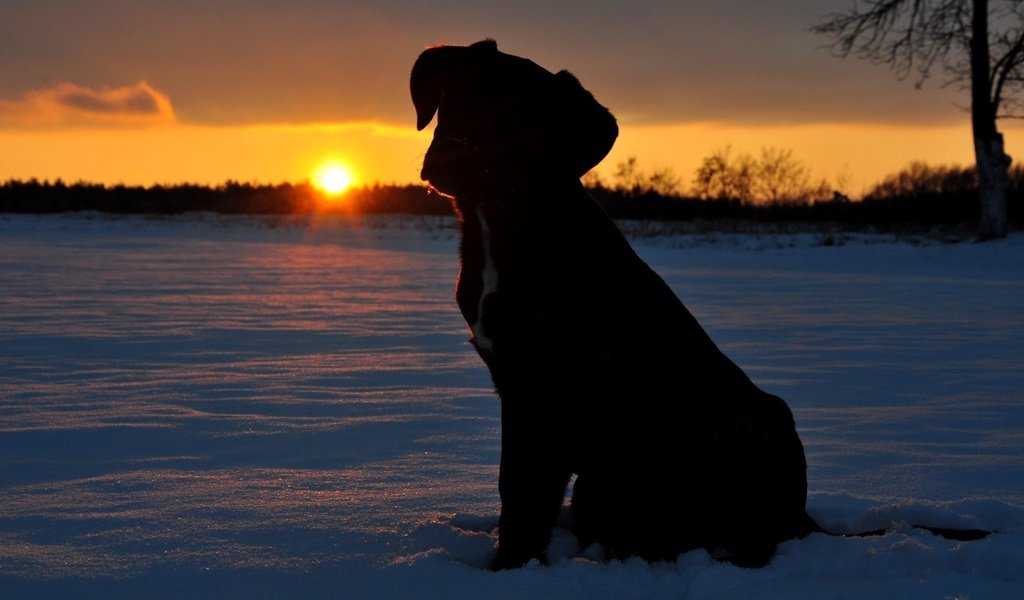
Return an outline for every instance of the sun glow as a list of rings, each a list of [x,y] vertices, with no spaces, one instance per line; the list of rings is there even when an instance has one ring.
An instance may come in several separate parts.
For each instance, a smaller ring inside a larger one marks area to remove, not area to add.
[[[329,196],[336,196],[341,194],[347,190],[353,183],[354,177],[351,170],[348,166],[341,163],[332,161],[322,164],[317,170],[314,176],[314,185]]]

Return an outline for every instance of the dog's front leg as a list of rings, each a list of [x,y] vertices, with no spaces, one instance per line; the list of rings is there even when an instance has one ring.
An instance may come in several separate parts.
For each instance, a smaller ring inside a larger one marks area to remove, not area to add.
[[[515,400],[502,394],[502,447],[499,480],[499,490],[502,504],[499,525],[498,551],[491,570],[499,570],[519,567],[535,558],[545,563],[547,547],[557,520],[571,474],[559,449],[558,428],[551,416],[513,406]]]

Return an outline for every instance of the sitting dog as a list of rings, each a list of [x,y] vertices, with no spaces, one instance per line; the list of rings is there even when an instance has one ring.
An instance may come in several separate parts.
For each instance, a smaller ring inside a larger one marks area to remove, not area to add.
[[[576,474],[571,503],[575,532],[582,544],[600,543],[610,556],[661,560],[702,546],[716,557],[747,568],[766,565],[780,542],[823,530],[806,514],[806,461],[790,410],[782,399],[758,389],[717,347],[667,285],[634,252],[619,231],[588,195],[578,179],[609,152],[618,133],[615,119],[566,70],[553,74],[529,60],[499,52],[494,41],[486,40],[467,47],[437,46],[422,52],[411,72],[411,91],[420,131],[437,115],[438,121],[420,176],[453,202],[461,229],[461,269],[455,295],[472,333],[471,341],[489,369],[501,403],[502,432],[499,489],[502,501],[495,569],[517,567],[534,558],[542,561],[571,476]],[[953,540],[977,540],[990,532],[917,526]],[[851,535],[881,535],[884,529]]]
[[[782,400],[757,388],[717,347],[664,281],[636,255],[621,233],[586,192],[579,179],[609,152],[618,133],[615,119],[567,70],[553,74],[531,61],[500,52],[493,40],[462,46],[440,46],[426,49],[411,72],[411,91],[420,131],[437,115],[437,124],[420,176],[453,202],[461,227],[461,267],[455,296],[472,333],[471,341],[489,369],[501,402],[500,517],[496,569],[517,567],[534,558],[543,561],[571,476],[576,473],[571,502],[575,533],[583,544],[600,543],[610,556],[660,560],[703,546],[715,556],[746,567],[767,564],[779,543],[818,530],[806,513],[806,461],[790,410]]]
[[[543,561],[571,476],[576,474],[571,503],[575,532],[583,544],[600,543],[610,556],[660,560],[703,546],[718,557],[746,567],[767,564],[778,543],[819,530],[806,513],[806,461],[790,410],[782,400],[757,388],[717,347],[664,281],[636,255],[620,232],[586,192],[579,179],[609,152],[618,133],[615,119],[567,70],[553,74],[531,61],[500,52],[493,40],[462,46],[437,46],[422,52],[411,72],[411,91],[420,131],[437,115],[438,121],[420,176],[453,202],[461,227],[461,267],[455,296],[472,333],[471,341],[489,369],[501,402],[500,519],[496,569],[517,567],[534,558]]]

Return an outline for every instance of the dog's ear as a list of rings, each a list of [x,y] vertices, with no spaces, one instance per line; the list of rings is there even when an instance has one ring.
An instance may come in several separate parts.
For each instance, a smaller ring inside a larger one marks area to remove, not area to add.
[[[422,130],[429,124],[437,110],[444,94],[465,75],[473,63],[485,55],[497,54],[497,46],[494,40],[487,39],[473,44],[467,47],[442,45],[429,48],[421,53],[413,67],[410,78],[410,91],[417,115],[417,129]]]
[[[560,119],[564,126],[563,136],[570,168],[580,177],[600,162],[610,151],[618,134],[618,128],[614,116],[603,106],[596,101],[591,93],[584,89],[577,79],[569,72],[563,70],[554,75],[559,96]]]

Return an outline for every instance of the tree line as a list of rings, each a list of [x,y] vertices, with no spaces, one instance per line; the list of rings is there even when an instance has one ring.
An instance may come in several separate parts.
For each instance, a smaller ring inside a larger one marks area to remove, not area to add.
[[[170,215],[191,212],[210,212],[224,214],[282,215],[320,213],[377,213],[448,214],[452,212],[445,201],[429,197],[426,188],[416,185],[373,185],[351,190],[336,201],[331,200],[308,182],[270,185],[230,181],[218,186],[206,186],[197,184],[157,185],[147,187],[119,185],[109,186],[86,182],[66,183],[60,180],[53,181],[25,180],[10,180],[0,185],[0,212],[15,213],[50,213],[90,211],[118,214]]]
[[[622,162],[607,181],[596,175],[587,175],[583,181],[595,199],[612,218],[639,219],[816,223],[849,229],[908,230],[941,227],[971,228],[977,225],[980,212],[977,171],[972,167],[934,166],[916,162],[874,184],[861,199],[851,200],[824,180],[813,180],[806,166],[788,151],[768,148],[757,155],[733,154],[728,147],[704,158],[689,189],[671,169],[643,170],[634,156]],[[337,198],[329,198],[309,183],[265,185],[230,181],[216,187],[188,184],[149,187],[84,183],[10,180],[0,185],[0,213],[51,213],[75,211],[96,211],[105,213],[167,215],[201,211],[228,214],[282,215],[319,213],[452,215],[450,202],[420,185],[373,185],[352,189]],[[1008,170],[1008,221],[1017,229],[1024,224],[1024,167],[1015,166]]]
[[[787,156],[783,169],[758,170],[755,157],[738,160],[722,150],[705,159],[687,193],[680,193],[682,181],[664,169],[645,172],[631,160],[623,164],[609,183],[592,177],[588,184],[591,193],[610,215],[616,218],[677,220],[744,221],[767,223],[817,223],[852,230],[916,231],[937,228],[955,228],[966,231],[976,230],[980,213],[977,172],[973,167],[935,166],[914,162],[871,187],[860,199],[853,200],[822,180],[813,181],[804,165],[787,154],[774,151],[761,154],[774,160],[780,156]],[[1024,227],[1024,167],[1015,166],[1008,170],[1007,208],[1009,224],[1016,228]],[[780,172],[792,175],[773,187],[769,185]],[[677,193],[666,193],[665,181],[673,189]]]

